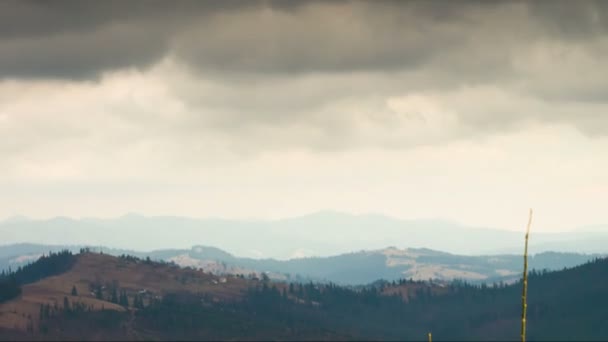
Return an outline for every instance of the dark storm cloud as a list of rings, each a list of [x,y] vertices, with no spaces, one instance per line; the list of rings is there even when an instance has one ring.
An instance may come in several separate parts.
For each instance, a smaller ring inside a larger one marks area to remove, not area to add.
[[[413,68],[435,61],[442,65],[462,69],[466,73],[486,73],[491,67],[498,76],[498,67],[508,68],[504,59],[498,56],[517,40],[538,38],[544,34],[561,34],[559,22],[569,23],[573,29],[564,28],[564,35],[576,29],[585,31],[605,31],[605,2],[549,2],[531,3],[487,1],[384,1],[362,2],[337,1],[315,2],[291,1],[111,1],[5,1],[0,3],[0,77],[27,77],[90,78],[104,71],[128,67],[145,67],[170,54],[202,71],[270,73],[323,72],[362,70],[387,70]],[[520,27],[516,13],[508,9],[519,7],[526,9],[548,29],[545,33]],[[492,34],[499,40],[509,40],[506,45],[491,45]],[[503,18],[496,22],[488,22],[485,18]],[[599,20],[593,15],[601,11]]]
[[[0,77],[33,78],[68,78],[72,79],[93,78],[101,72],[128,67],[144,67],[157,61],[168,53],[170,39],[188,23],[194,20],[201,20],[220,11],[241,10],[256,5],[252,2],[240,1],[211,2],[195,1],[119,1],[115,0],[99,1],[64,1],[0,1]]]
[[[81,32],[88,32],[112,22],[130,22],[152,24],[156,21],[160,23],[183,20],[191,16],[200,16],[209,15],[219,11],[234,10],[240,10],[251,7],[260,6],[265,3],[256,3],[249,1],[199,1],[189,0],[173,1],[151,0],[107,0],[103,1],[85,0],[61,0],[51,1],[29,0],[8,0],[0,3],[0,36],[4,37],[43,36],[76,31]]]
[[[189,79],[165,80],[168,90],[190,110],[184,125],[197,131],[208,125],[219,126],[231,135],[239,128],[279,127],[294,125],[336,128],[343,136],[354,137],[350,113],[341,104],[367,103],[371,122],[391,121],[391,110],[386,109],[387,99],[412,94],[422,94],[432,101],[445,101],[442,105],[449,109],[457,101],[456,123],[484,132],[513,127],[529,118],[573,122],[584,131],[597,134],[608,131],[604,119],[579,119],[581,110],[595,118],[607,101],[608,77],[606,63],[608,59],[608,2],[599,1],[241,1],[8,1],[0,2],[0,78],[30,79],[51,78],[81,81],[98,80],[103,73],[128,68],[144,69],[168,60],[187,70]],[[493,89],[508,94],[498,107],[484,96]],[[564,102],[566,110],[550,107]],[[326,141],[337,141],[332,130]],[[591,103],[589,108],[579,103]]]
[[[528,4],[530,13],[535,19],[540,21],[548,33],[556,36],[562,39],[586,39],[592,36],[605,34],[608,30],[608,2],[600,0],[584,1],[556,1],[542,0],[540,1],[529,1]]]

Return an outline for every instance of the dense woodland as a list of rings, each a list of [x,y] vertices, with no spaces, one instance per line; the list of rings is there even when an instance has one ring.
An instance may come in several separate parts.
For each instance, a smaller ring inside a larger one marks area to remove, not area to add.
[[[419,340],[431,330],[436,340],[517,340],[519,336],[521,301],[521,284],[488,286],[476,286],[463,283],[452,283],[447,295],[433,295],[429,288],[420,289],[408,304],[397,297],[381,295],[380,288],[372,287],[358,291],[336,286],[319,286],[310,283],[293,285],[283,292],[267,284],[250,291],[246,300],[238,303],[211,305],[204,299],[183,295],[167,296],[138,313],[139,323],[147,329],[155,329],[162,337],[171,338],[178,331],[185,334],[174,338],[222,338],[299,339],[342,338],[346,339]],[[608,260],[597,260],[585,265],[561,272],[530,273],[529,281],[528,336],[530,340],[607,340],[608,333]]]
[[[249,289],[243,300],[228,302],[218,302],[203,294],[183,293],[165,293],[163,297],[143,303],[140,298],[130,298],[117,287],[107,299],[127,307],[127,312],[104,311],[96,312],[80,304],[75,297],[64,298],[64,303],[53,307],[40,307],[40,327],[29,329],[29,338],[51,339],[68,338],[200,340],[227,339],[273,339],[294,340],[311,339],[354,340],[421,340],[430,330],[436,340],[516,340],[519,336],[521,293],[521,283],[510,285],[473,285],[462,282],[454,282],[444,287],[441,296],[430,289],[439,285],[426,284],[405,302],[401,297],[383,295],[383,287],[404,287],[421,283],[404,280],[390,283],[380,282],[361,288],[350,288],[330,284],[292,283],[285,287],[279,287],[266,279]],[[529,277],[528,340],[607,340],[608,334],[608,259],[597,259],[579,267],[557,272],[531,272]],[[3,277],[5,281],[9,280],[19,284],[44,276],[43,268],[47,275],[70,267],[74,256],[69,253],[51,254],[38,262]]]

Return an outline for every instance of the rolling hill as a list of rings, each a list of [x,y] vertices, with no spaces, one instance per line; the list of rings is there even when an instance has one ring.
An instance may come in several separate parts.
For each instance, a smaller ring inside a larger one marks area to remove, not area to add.
[[[417,280],[425,280],[432,279],[444,281],[460,279],[478,283],[499,281],[510,282],[518,279],[521,269],[521,256],[512,254],[477,256],[464,256],[426,249],[399,249],[392,247],[371,251],[362,251],[326,257],[314,257],[285,260],[245,258],[235,256],[218,248],[206,246],[195,246],[189,249],[168,249],[145,252],[105,248],[91,248],[112,255],[130,254],[141,258],[149,257],[155,260],[162,260],[175,263],[180,266],[201,269],[217,275],[234,274],[266,273],[274,280],[310,280],[348,285],[356,285],[367,284],[380,279],[391,281],[403,278]],[[39,257],[42,253],[67,249],[76,252],[84,246],[50,246],[27,244],[0,246],[0,270],[9,266],[15,268]],[[544,252],[530,256],[530,268],[540,270],[557,270],[578,265],[603,255],[595,254]]]
[[[352,288],[328,284],[302,283],[281,283],[237,277],[226,279],[199,271],[127,256],[116,257],[87,251],[66,259],[68,270],[22,285],[22,294],[0,305],[0,340],[92,340],[243,340],[420,340],[431,330],[436,340],[516,340],[519,334],[521,282],[510,285],[479,286],[460,282],[435,283],[404,280],[378,283],[362,287]],[[528,340],[606,340],[608,336],[608,323],[605,309],[608,304],[608,259],[599,258],[576,267],[554,272],[531,272],[529,279],[528,312]],[[116,289],[128,300],[120,305],[111,293]],[[144,299],[139,305],[137,298]]]
[[[207,294],[214,300],[235,299],[244,294],[250,280],[233,276],[221,277],[197,270],[181,268],[174,265],[149,261],[128,257],[119,257],[96,253],[83,253],[76,255],[74,264],[67,272],[47,277],[41,280],[23,285],[21,295],[17,298],[0,305],[0,328],[25,330],[29,321],[37,326],[41,305],[48,305],[55,307],[63,302],[64,297],[69,297],[70,302],[79,302],[94,311],[103,309],[125,311],[124,307],[110,301],[112,290],[125,291],[132,305],[134,296],[140,293],[144,301],[148,301],[152,298],[162,296],[165,292],[178,291]],[[78,295],[71,295],[74,288]]]
[[[461,279],[473,282],[512,281],[518,278],[521,271],[521,255],[501,255],[463,256],[421,248],[398,249],[394,247],[385,248],[380,250],[355,252],[327,257],[315,257],[286,260],[239,258],[213,247],[196,246],[189,250],[176,251],[172,250],[170,254],[151,252],[151,256],[159,257],[182,266],[210,269],[217,273],[266,272],[273,278],[284,280],[312,279],[316,281],[326,281],[348,285],[367,284],[379,279],[394,280],[403,278],[417,280],[425,280],[432,279],[446,281]],[[602,255],[596,254],[591,255],[572,253],[545,252],[530,256],[530,268],[540,270],[557,270],[582,264]]]

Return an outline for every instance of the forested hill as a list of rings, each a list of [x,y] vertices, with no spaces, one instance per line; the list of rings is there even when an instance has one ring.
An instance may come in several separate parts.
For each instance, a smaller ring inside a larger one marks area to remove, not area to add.
[[[247,300],[240,304],[210,309],[201,305],[193,305],[193,300],[167,297],[165,301],[153,304],[142,312],[140,323],[148,328],[155,327],[160,337],[171,338],[176,331],[190,332],[177,338],[202,338],[207,337],[243,339],[251,335],[261,339],[353,339],[376,340],[422,340],[430,330],[436,340],[517,340],[519,336],[521,307],[521,283],[505,286],[477,286],[455,283],[445,287],[403,281],[399,284],[381,288],[371,288],[355,291],[334,285],[318,286],[310,284],[292,286],[286,293],[264,286],[250,292]],[[608,260],[599,259],[584,265],[564,271],[540,273],[532,272],[529,277],[528,314],[528,340],[608,340],[608,286]],[[407,302],[397,296],[400,289],[407,291],[414,288]],[[219,329],[198,327],[212,321]]]
[[[331,284],[297,283],[275,283],[267,280],[241,282],[244,295],[218,300],[195,289],[198,277],[191,286],[188,279],[182,287],[180,277],[169,277],[161,296],[131,305],[131,297],[124,304],[124,310],[107,310],[112,302],[106,302],[106,310],[92,310],[76,304],[85,297],[65,297],[65,304],[48,314],[40,314],[40,322],[33,325],[29,332],[3,331],[0,335],[3,339],[91,339],[129,339],[148,340],[263,339],[300,340],[305,339],[422,340],[430,330],[436,340],[518,340],[521,306],[521,283],[509,285],[479,286],[456,282],[446,285],[402,280],[354,289]],[[578,267],[554,272],[531,272],[529,279],[528,312],[528,340],[608,340],[608,259],[597,259]],[[86,256],[89,273],[108,268],[108,263],[115,263],[114,277],[137,277],[137,272],[148,272],[142,279],[151,279],[151,271],[160,272],[166,266],[141,264],[136,259]],[[82,264],[70,271],[73,279],[82,279]],[[44,282],[32,284],[39,292]],[[208,287],[221,289],[222,283]]]
[[[423,248],[414,248],[400,249],[393,247],[369,251],[362,251],[326,257],[311,257],[286,260],[244,258],[235,256],[218,248],[207,246],[195,246],[190,249],[170,249],[142,252],[98,247],[90,249],[113,255],[127,254],[143,258],[149,257],[154,260],[162,260],[175,263],[183,267],[201,268],[208,272],[219,274],[244,274],[265,272],[273,279],[278,280],[309,281],[307,280],[330,282],[345,285],[357,285],[368,284],[380,279],[391,281],[403,278],[418,280],[433,279],[447,281],[454,279],[461,279],[473,282],[515,281],[519,278],[521,270],[521,255],[497,255],[469,256],[459,255]],[[68,249],[75,253],[84,246],[50,246],[27,244],[0,246],[0,269],[15,268],[35,260],[43,253]],[[560,270],[564,268],[579,265],[602,255],[572,253],[544,252],[529,256],[530,269]]]

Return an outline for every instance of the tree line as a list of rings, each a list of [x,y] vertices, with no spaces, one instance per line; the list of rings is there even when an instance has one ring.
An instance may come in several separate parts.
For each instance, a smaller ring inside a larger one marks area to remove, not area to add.
[[[55,253],[51,252],[47,255],[42,255],[39,259],[32,263],[19,267],[15,270],[10,269],[6,272],[3,270],[0,274],[0,303],[18,297],[21,293],[21,286],[26,284],[35,282],[46,277],[63,273],[67,271],[72,267],[76,260],[75,256],[68,250],[63,250]]]

